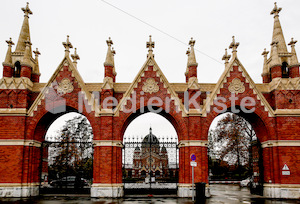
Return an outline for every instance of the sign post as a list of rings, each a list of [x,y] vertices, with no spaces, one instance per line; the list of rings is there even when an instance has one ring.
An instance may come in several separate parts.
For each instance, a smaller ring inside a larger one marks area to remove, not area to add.
[[[198,166],[197,165],[197,162],[195,162],[196,158],[195,154],[191,154],[191,158],[192,162],[191,160],[190,164],[192,167],[192,201],[194,201],[194,193],[195,195],[194,190],[194,167]]]

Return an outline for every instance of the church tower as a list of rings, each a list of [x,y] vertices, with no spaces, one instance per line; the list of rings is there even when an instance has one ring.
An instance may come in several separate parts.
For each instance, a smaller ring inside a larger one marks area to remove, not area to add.
[[[17,110],[22,108],[23,111],[29,107],[28,94],[32,90],[34,83],[39,83],[40,73],[39,68],[38,57],[40,53],[37,48],[34,52],[35,56],[33,59],[32,52],[32,45],[30,36],[29,21],[29,15],[33,14],[29,7],[28,2],[25,8],[21,8],[24,13],[24,19],[16,46],[15,51],[12,51],[12,46],[15,45],[11,38],[7,41],[8,47],[5,59],[3,63],[3,78],[0,80],[1,96],[4,100],[1,101],[0,106],[2,108],[16,109],[19,114],[20,110]]]
[[[295,45],[297,41],[294,41],[293,38],[289,44],[287,44],[291,46],[291,52],[288,51],[283,32],[280,22],[279,18],[279,14],[282,8],[278,8],[276,2],[274,7],[270,14],[275,16],[274,17],[273,35],[272,37],[270,57],[268,58],[269,52],[265,49],[262,54],[264,57],[264,62],[262,75],[263,83],[269,83],[274,80],[278,80],[282,78],[295,78],[299,77],[299,64],[296,53],[295,49]]]

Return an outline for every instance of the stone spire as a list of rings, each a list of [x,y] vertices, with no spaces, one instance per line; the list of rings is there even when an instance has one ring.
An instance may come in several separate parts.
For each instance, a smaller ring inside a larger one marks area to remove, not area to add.
[[[226,61],[225,62],[225,65],[227,65],[231,56],[232,55],[228,55],[227,51],[227,47],[225,50],[225,54],[223,55],[222,60]]]
[[[33,51],[35,55],[35,59],[36,65],[35,63],[35,68],[34,68],[32,73],[35,74],[40,75],[39,67],[38,56],[41,55],[41,54],[38,49],[37,47],[35,51]]]
[[[32,43],[30,41],[29,36],[28,38],[25,42],[26,48],[25,46],[25,51],[23,59],[21,62],[21,65],[26,65],[24,66],[32,67],[31,56],[32,55],[31,52],[31,47]]]
[[[195,39],[194,41],[192,37],[190,41],[189,40],[190,49],[189,54],[187,51],[188,59],[188,63],[187,65],[188,67],[193,66],[198,66],[198,63],[196,62],[195,51],[194,52]]]
[[[146,44],[146,48],[148,48],[148,52],[147,57],[152,56],[154,57],[153,50],[153,49],[155,46],[155,42],[152,41],[151,36],[150,34],[149,36],[149,40]]]
[[[13,67],[12,60],[12,52],[11,48],[13,44],[14,45],[13,41],[12,43],[12,38],[10,38],[10,39],[6,41],[8,45],[8,47],[6,57],[4,62],[3,63],[4,67],[5,66]]]
[[[272,42],[278,42],[277,51],[279,53],[286,53],[288,52],[282,29],[279,19],[279,14],[282,9],[277,7],[277,3],[275,1],[275,5],[273,9],[270,13],[272,15],[274,15],[274,20],[273,33]],[[272,46],[271,51],[271,55],[273,55],[274,49]]]
[[[295,49],[295,44],[298,42],[293,40],[295,39],[291,38],[291,42],[287,45],[290,45],[291,47],[291,52],[292,56],[291,56],[289,65],[292,66],[299,66],[299,62],[297,58],[296,50]]]
[[[263,69],[262,76],[268,74],[269,74],[269,68],[267,62],[268,59],[267,59],[269,51],[268,50],[267,52],[265,47],[264,50],[262,54],[264,56],[264,60]]]
[[[113,46],[113,42],[110,37],[108,38],[110,39],[106,40],[106,42],[108,46],[108,48],[105,63],[104,61],[104,66],[107,66],[114,67],[114,55],[115,51],[114,50],[114,54],[111,47],[112,44]]]
[[[17,44],[15,52],[24,52],[26,47],[25,42],[26,41],[29,39],[30,42],[29,20],[29,15],[33,14],[32,13],[32,12],[29,8],[29,4],[27,1],[27,4],[25,8],[22,8],[22,12],[23,11],[25,15],[24,14],[24,19],[21,30]],[[29,52],[31,55],[31,44],[29,47]]]
[[[75,53],[71,55],[72,60],[73,58],[73,63],[76,68],[77,68],[77,60],[80,60],[80,58],[78,54],[77,53],[77,48],[75,48],[74,52]]]
[[[233,58],[237,57],[237,49],[239,45],[239,42],[235,42],[235,36],[232,36],[232,41],[230,45],[229,44],[229,49],[232,49],[232,56]]]
[[[69,35],[67,35],[67,39],[66,42],[64,42],[62,43],[65,48],[65,56],[68,57],[69,57],[70,49],[71,48],[73,48],[73,46],[69,40]]]

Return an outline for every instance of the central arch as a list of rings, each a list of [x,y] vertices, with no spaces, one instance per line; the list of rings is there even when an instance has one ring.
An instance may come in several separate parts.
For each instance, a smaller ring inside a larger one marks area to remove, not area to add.
[[[129,123],[126,129],[123,139],[122,162],[123,166],[122,166],[124,190],[124,195],[137,194],[177,194],[178,174],[178,167],[179,155],[177,134],[173,124],[164,117],[159,114],[151,112],[141,114]],[[173,176],[170,175],[174,172]]]

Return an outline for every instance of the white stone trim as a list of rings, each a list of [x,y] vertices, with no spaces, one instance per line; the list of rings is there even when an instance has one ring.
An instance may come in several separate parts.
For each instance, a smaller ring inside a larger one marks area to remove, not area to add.
[[[26,108],[0,108],[0,115],[3,116],[12,116],[10,115],[19,116],[26,116],[27,111]]]
[[[94,146],[110,146],[123,147],[122,141],[120,140],[94,140],[93,142]]]
[[[29,78],[25,77],[13,78],[15,77],[2,77],[4,78],[0,79],[0,89],[14,89],[25,90],[27,89],[31,91],[33,87],[33,83]]]
[[[33,140],[29,140],[15,139],[0,139],[0,146],[28,146],[41,147],[41,142]],[[1,187],[1,183],[0,185]]]
[[[273,147],[273,146],[280,147],[300,147],[300,140],[269,140],[261,143],[262,148]]]
[[[206,147],[208,143],[208,141],[206,140],[181,140],[178,145],[179,148],[183,147],[198,146]]]
[[[188,115],[191,116],[202,116],[202,112],[201,112],[203,105],[202,106],[201,104],[200,109],[189,109]]]
[[[123,184],[92,184],[91,191],[91,197],[103,198],[104,197],[114,198],[123,197],[124,195],[124,193]]]
[[[275,111],[275,115],[278,116],[300,116],[300,109],[276,109]]]
[[[99,111],[99,116],[113,116],[114,114],[113,110],[111,109],[101,109],[100,113]]]
[[[300,195],[300,184],[270,184],[266,183],[268,184],[264,184],[264,190],[263,195],[266,197],[271,198],[275,198],[294,199],[299,199]]]

